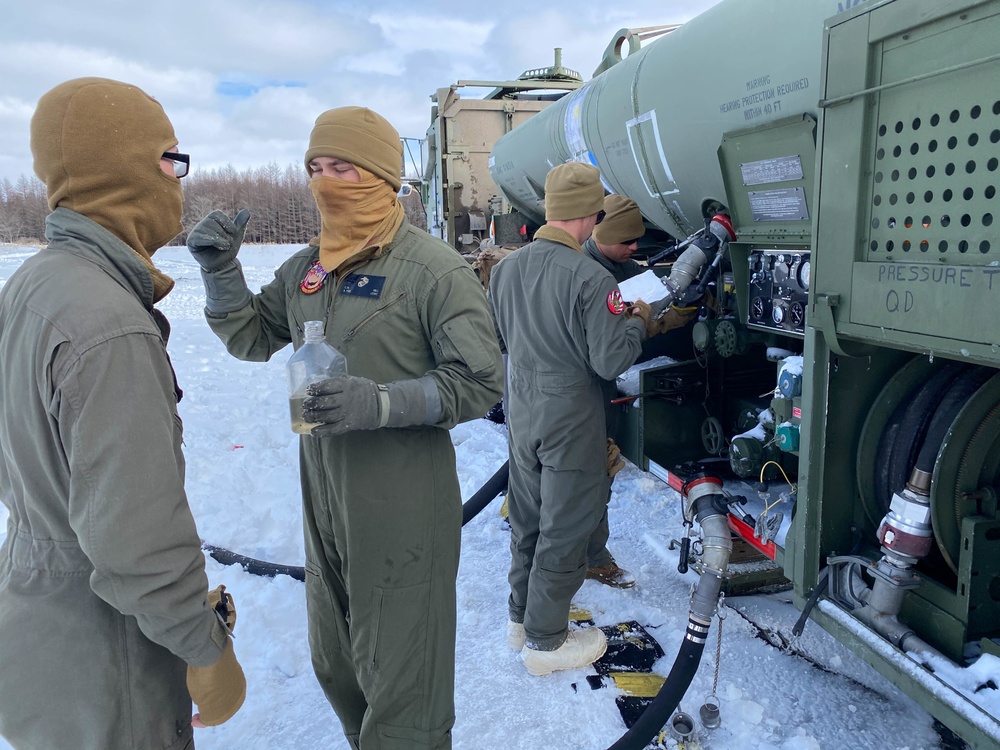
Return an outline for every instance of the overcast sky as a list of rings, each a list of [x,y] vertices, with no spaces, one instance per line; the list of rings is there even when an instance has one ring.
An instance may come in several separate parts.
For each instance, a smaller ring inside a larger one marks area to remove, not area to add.
[[[552,3],[523,0],[479,4],[455,0],[204,0],[86,0],[0,0],[0,179],[32,174],[28,124],[38,98],[55,84],[81,76],[101,76],[136,84],[161,102],[174,125],[182,151],[191,153],[194,168],[232,165],[239,169],[275,162],[281,166],[298,162],[304,153],[312,123],[320,112],[339,105],[367,105],[387,117],[404,137],[423,139],[430,119],[430,94],[459,80],[508,80],[528,69],[552,65],[554,47],[563,48],[563,64],[589,79],[617,29],[685,22],[719,0],[633,0],[627,4],[598,0]],[[463,97],[481,97],[484,89],[462,89]]]

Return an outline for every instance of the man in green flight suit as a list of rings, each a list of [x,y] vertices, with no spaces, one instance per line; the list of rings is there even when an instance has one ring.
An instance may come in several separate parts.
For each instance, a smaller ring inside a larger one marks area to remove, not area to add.
[[[0,550],[0,733],[17,750],[69,748],[193,750],[193,727],[215,726],[229,720],[244,703],[247,683],[229,635],[236,611],[216,609],[221,602],[232,603],[222,586],[209,593],[201,541],[184,489],[185,465],[178,405],[182,394],[166,351],[171,325],[156,305],[173,289],[174,281],[155,266],[151,257],[182,230],[182,187],[189,162],[160,103],[133,84],[87,76],[63,82],[42,95],[30,123],[33,167],[48,191],[47,246],[27,259],[0,289],[0,496],[10,514]]]
[[[611,194],[604,198],[604,218],[594,229],[592,236],[583,243],[582,252],[610,272],[618,284],[649,270],[631,258],[645,232],[642,214],[634,201],[621,194]],[[604,514],[589,542],[587,551],[588,567],[586,577],[614,587],[627,588],[635,585],[635,577],[618,565],[606,545],[610,535],[607,510]],[[608,442],[608,472],[613,481],[614,476],[625,464],[614,441],[621,409],[610,403],[619,395],[616,379],[603,380]],[[692,320],[698,311],[697,305],[682,310],[671,306],[661,317],[651,319],[646,327],[649,337],[684,326]]]
[[[454,721],[455,581],[458,567],[462,508],[450,427],[485,414],[502,393],[502,365],[485,298],[470,265],[449,246],[410,225],[398,200],[403,151],[397,131],[377,113],[361,107],[340,107],[318,116],[304,161],[323,224],[318,244],[297,252],[277,269],[274,280],[254,295],[246,287],[236,255],[250,213],[243,211],[233,220],[215,211],[192,230],[187,244],[202,267],[207,296],[206,318],[233,356],[263,362],[290,343],[301,346],[305,321],[324,320],[327,340],[346,356],[350,375],[316,384],[305,402],[305,422],[320,424],[300,440],[300,466],[305,534],[308,623],[314,669],[352,747],[361,750],[448,750]]]
[[[509,516],[511,527],[511,554],[508,643],[520,650],[527,671],[535,676],[588,665],[603,654],[607,644],[600,628],[568,630],[570,602],[587,575],[587,543],[604,515],[611,481],[607,469],[606,421],[602,381],[615,378],[635,361],[645,338],[650,306],[640,301],[627,313],[614,277],[582,252],[582,247],[603,214],[604,192],[597,167],[571,162],[551,169],[545,180],[546,225],[539,229],[533,242],[506,256],[494,269],[488,293],[499,337],[508,354],[509,388],[507,406],[510,457]]]

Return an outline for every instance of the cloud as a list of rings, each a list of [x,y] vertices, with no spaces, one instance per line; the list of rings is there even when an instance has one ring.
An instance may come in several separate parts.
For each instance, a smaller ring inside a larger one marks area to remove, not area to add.
[[[553,47],[563,47],[563,63],[588,78],[617,28],[683,21],[717,0],[673,0],[667,8],[661,0],[637,0],[624,8],[596,0],[578,0],[575,7],[544,6],[530,0],[508,0],[499,13],[455,0],[427,0],[419,5],[403,0],[377,0],[366,5],[346,0],[93,0],[79,4],[40,0],[7,4],[0,35],[0,179],[32,173],[27,127],[37,99],[55,84],[80,76],[103,76],[136,84],[162,103],[194,168],[231,164],[240,169],[275,163],[296,165],[302,157],[314,119],[325,109],[352,104],[367,105],[390,119],[402,136],[422,139],[430,122],[431,94],[460,80],[510,80],[528,69],[552,65]],[[462,90],[462,96],[479,96],[484,91]]]
[[[486,41],[496,21],[467,21],[443,15],[416,15],[409,13],[403,15],[377,13],[371,16],[371,21],[379,26],[386,37],[402,49],[418,49],[430,51],[441,51],[460,54],[469,50],[480,48]]]

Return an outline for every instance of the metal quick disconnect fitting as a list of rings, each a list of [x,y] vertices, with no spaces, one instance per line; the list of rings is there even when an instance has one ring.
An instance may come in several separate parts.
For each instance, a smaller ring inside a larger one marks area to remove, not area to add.
[[[929,553],[933,542],[930,516],[931,512],[927,497],[914,491],[909,486],[894,494],[890,504],[890,510],[883,519],[878,531],[878,537],[882,550],[888,559],[901,566],[910,566]]]

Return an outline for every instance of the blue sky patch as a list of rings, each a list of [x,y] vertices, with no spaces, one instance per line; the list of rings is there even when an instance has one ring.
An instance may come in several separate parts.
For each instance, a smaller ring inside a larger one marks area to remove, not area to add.
[[[238,98],[247,98],[254,95],[263,88],[274,87],[297,88],[305,88],[307,84],[301,81],[268,81],[257,83],[253,83],[242,81],[220,81],[215,88],[217,94],[224,96]]]

